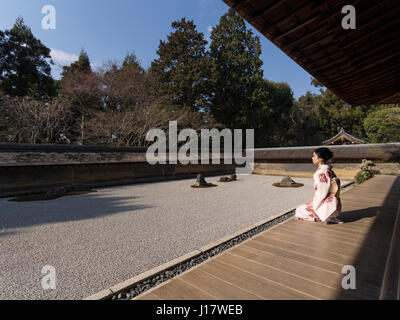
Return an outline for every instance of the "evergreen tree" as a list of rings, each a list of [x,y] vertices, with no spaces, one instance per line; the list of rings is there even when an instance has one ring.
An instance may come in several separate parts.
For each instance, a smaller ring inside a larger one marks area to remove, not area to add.
[[[70,66],[64,66],[61,75],[62,78],[66,77],[76,72],[81,72],[90,73],[92,72],[90,60],[88,55],[84,49],[82,47],[78,60],[70,64]]]
[[[222,16],[218,25],[213,30],[211,34],[210,55],[212,61],[213,73],[213,82],[211,98],[211,111],[217,121],[222,123],[232,129],[255,129],[255,137],[261,138],[261,134],[256,132],[268,125],[269,119],[269,115],[272,111],[268,105],[268,92],[263,81],[262,62],[260,58],[261,48],[259,37],[253,35],[252,31],[247,29],[244,21],[234,10],[230,9],[226,14]]]
[[[287,144],[291,136],[293,136],[293,124],[291,118],[291,114],[294,100],[293,95],[293,91],[287,83],[279,82],[275,82],[264,79],[265,90],[268,92],[268,104],[272,111],[268,119],[264,132],[267,133],[263,136],[265,146],[282,146]]]
[[[366,139],[366,134],[363,125],[363,120],[367,117],[368,113],[372,112],[383,107],[378,105],[369,105],[351,106],[342,100],[331,91],[328,89],[323,89],[322,85],[313,79],[312,84],[317,87],[321,87],[320,92],[321,93],[318,97],[318,115],[319,127],[322,134],[322,141],[326,139],[330,138],[338,133],[338,128],[343,128],[348,132],[361,139]]]
[[[145,71],[138,60],[135,54],[132,52],[133,53],[128,53],[124,59],[122,65],[122,69],[127,68],[133,68],[135,69],[141,74],[145,73]]]
[[[318,80],[312,79],[311,84],[320,89],[320,94],[312,94],[308,92],[296,101],[293,109],[291,118],[295,124],[293,128],[293,139],[297,145],[318,145],[323,141],[330,138],[338,133],[338,129],[343,127],[346,131],[363,140],[370,141],[375,141],[376,134],[367,132],[371,132],[376,129],[372,129],[376,124],[370,114],[374,114],[374,116],[385,114],[386,113],[375,113],[375,111],[383,111],[394,106],[388,105],[369,105],[351,106],[342,100],[328,89],[323,86]],[[386,126],[383,124],[377,124],[377,126]],[[367,126],[365,121],[369,117]]]
[[[292,124],[289,129],[291,134],[290,144],[303,146],[310,145],[319,145],[325,138],[325,134],[321,130],[319,126],[319,119],[318,104],[320,96],[307,90],[306,94],[301,96],[294,102],[290,118],[291,118]]]
[[[37,98],[42,98],[45,96],[54,96],[56,92],[55,82],[51,76],[51,68],[49,64],[53,64],[50,55],[50,49],[41,43],[32,33],[30,28],[24,24],[23,18],[18,17],[12,29],[0,33],[0,88],[6,95],[15,96],[31,96]]]
[[[379,143],[400,142],[400,109],[399,105],[393,105],[383,109],[378,110],[369,114],[365,119],[363,123],[366,133],[368,137],[368,141],[372,143]]]
[[[168,96],[170,105],[183,108],[195,111],[197,110],[206,111],[208,108],[208,85],[210,74],[210,63],[206,53],[205,47],[207,42],[204,38],[203,33],[197,31],[194,22],[184,18],[172,23],[173,32],[167,37],[167,41],[160,41],[159,47],[157,51],[159,58],[153,61],[150,70],[151,75],[155,82],[153,89],[154,94],[158,96]]]

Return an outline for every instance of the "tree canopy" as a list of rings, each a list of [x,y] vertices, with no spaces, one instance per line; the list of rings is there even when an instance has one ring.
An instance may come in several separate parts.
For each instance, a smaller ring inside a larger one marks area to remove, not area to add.
[[[154,86],[154,93],[158,95],[165,95],[170,97],[169,104],[177,107],[200,111],[205,111],[209,108],[207,96],[210,73],[210,64],[207,56],[205,47],[207,42],[204,38],[203,33],[197,31],[194,22],[184,18],[179,21],[174,21],[172,24],[173,32],[167,37],[167,41],[160,40],[159,47],[157,53],[159,57],[152,62],[150,72],[157,81]]]
[[[30,28],[24,24],[23,18],[19,17],[16,21],[12,29],[0,32],[0,88],[4,94],[11,96],[29,96],[41,99],[46,96],[54,96],[56,92],[55,82],[51,76],[51,65],[50,49],[43,45],[42,42],[33,35]]]
[[[371,143],[379,143],[400,142],[400,107],[390,107],[384,109],[378,110],[369,114],[365,119],[363,123],[368,138]]]
[[[148,130],[154,127],[167,128],[169,120],[178,120],[178,127],[199,130],[203,128],[255,129],[255,147],[269,147],[307,145],[317,145],[336,134],[342,126],[346,131],[367,142],[380,143],[399,141],[399,105],[375,105],[349,106],[316,79],[311,79],[311,83],[319,89],[319,93],[307,92],[296,100],[288,83],[271,81],[268,77],[268,69],[262,67],[260,40],[233,9],[228,9],[211,32],[209,49],[203,34],[198,31],[194,21],[184,18],[172,22],[172,31],[165,40],[160,40],[156,58],[148,70],[144,69],[133,51],[129,52],[122,61],[109,60],[93,70],[88,53],[82,48],[78,60],[62,68],[61,80],[54,80],[51,75],[51,65],[50,50],[35,37],[21,17],[17,19],[12,29],[0,31],[0,139],[7,142],[56,143],[83,143],[114,145],[146,145],[145,135]]]
[[[227,13],[222,16],[218,25],[213,28],[211,33],[210,56],[212,63],[213,72],[211,96],[211,111],[215,118],[229,128],[234,129],[241,129],[258,127],[260,125],[254,123],[254,119],[265,118],[270,111],[267,102],[268,93],[263,86],[263,79],[262,60],[260,59],[261,49],[260,41],[258,37],[253,35],[252,31],[248,30],[243,19],[231,8]]]
[[[66,77],[70,74],[77,72],[85,72],[89,73],[93,71],[92,70],[90,60],[88,54],[82,47],[78,60],[72,63],[68,66],[64,66],[61,75],[62,78]]]

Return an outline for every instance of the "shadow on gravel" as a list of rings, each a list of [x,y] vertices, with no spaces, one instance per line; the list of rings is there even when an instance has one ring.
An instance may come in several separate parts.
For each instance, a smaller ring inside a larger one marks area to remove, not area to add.
[[[98,218],[130,211],[136,211],[147,208],[151,208],[152,206],[137,204],[127,204],[126,201],[137,200],[137,197],[109,197],[96,193],[91,193],[83,196],[67,197],[57,199],[50,201],[16,202],[9,202],[4,199],[6,203],[0,203],[0,228],[5,231],[0,233],[0,237],[12,234],[9,230],[47,224],[75,221]]]

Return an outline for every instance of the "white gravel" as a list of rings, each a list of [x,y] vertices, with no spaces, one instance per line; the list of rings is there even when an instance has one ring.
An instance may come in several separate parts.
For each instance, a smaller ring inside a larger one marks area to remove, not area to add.
[[[81,299],[162,264],[273,215],[311,199],[313,194],[312,179],[295,178],[296,182],[305,183],[303,188],[277,188],[272,186],[273,182],[281,181],[282,177],[255,175],[239,176],[240,181],[229,183],[217,183],[218,177],[207,178],[208,182],[216,183],[218,187],[203,189],[191,189],[194,179],[133,185],[100,189],[95,193],[77,196],[70,196],[48,201],[26,202],[10,202],[6,199],[0,199],[0,299]],[[56,271],[56,290],[43,290],[41,284],[43,276],[41,272],[44,265],[54,266]]]

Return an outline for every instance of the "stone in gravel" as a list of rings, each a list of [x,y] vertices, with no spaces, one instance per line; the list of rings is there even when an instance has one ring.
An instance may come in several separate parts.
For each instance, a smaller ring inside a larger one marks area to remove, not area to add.
[[[291,177],[287,176],[286,176],[280,181],[282,182],[273,183],[273,186],[280,187],[299,187],[305,185],[301,183],[296,183]]]
[[[217,181],[220,182],[229,182],[232,180],[228,177],[222,177]]]
[[[237,181],[237,178],[236,174],[233,174],[228,177],[224,176],[226,177],[222,177],[217,181],[222,182],[228,182]]]
[[[191,188],[201,188],[212,187],[217,186],[211,183],[207,183],[203,175],[202,174],[198,174],[196,180],[195,184],[191,186],[193,187]]]
[[[72,192],[88,192],[92,191],[91,187],[89,185],[81,184],[73,184],[75,185],[70,185],[58,187],[55,188],[50,190],[46,193],[46,197],[50,197],[54,196],[63,195]]]

